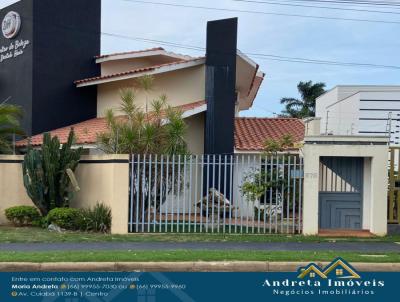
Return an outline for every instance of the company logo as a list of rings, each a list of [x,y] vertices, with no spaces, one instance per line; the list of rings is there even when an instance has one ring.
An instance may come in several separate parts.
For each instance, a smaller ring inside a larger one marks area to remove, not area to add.
[[[385,285],[385,281],[366,275],[362,278],[358,272],[347,262],[341,258],[337,258],[323,268],[314,263],[311,263],[298,269],[296,273],[290,273],[290,276],[282,277],[281,274],[275,278],[271,274],[266,278],[262,285],[265,289],[271,290],[273,295],[288,296],[309,296],[313,295],[326,296],[330,296],[334,295],[339,296],[365,296],[374,295],[384,289]]]
[[[7,13],[2,22],[2,32],[4,37],[8,39],[12,39],[12,38],[16,37],[20,30],[21,26],[21,18],[20,16],[17,12],[11,11]]]
[[[317,265],[315,263],[311,263],[304,267],[300,267],[298,271],[299,273],[298,278],[302,279],[306,278],[313,279],[317,278],[328,279],[328,278],[333,279],[360,279],[361,277],[357,272],[351,265],[341,258],[337,258],[324,268],[322,269]]]

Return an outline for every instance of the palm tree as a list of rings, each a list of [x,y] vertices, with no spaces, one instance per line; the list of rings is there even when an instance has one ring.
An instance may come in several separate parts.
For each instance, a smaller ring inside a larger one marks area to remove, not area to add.
[[[154,77],[151,75],[145,75],[141,77],[137,81],[140,87],[140,88],[144,90],[146,96],[146,100],[145,109],[146,115],[148,115],[148,110],[149,104],[148,100],[149,94],[153,89],[154,81]]]
[[[15,137],[15,135],[23,135],[23,131],[20,125],[20,120],[22,116],[22,109],[18,106],[7,104],[5,100],[4,102],[0,103],[0,154],[6,154],[11,153],[13,149],[12,146],[13,140]]]
[[[291,98],[282,98],[280,103],[285,105],[285,109],[282,113],[282,116],[298,118],[303,118],[315,116],[315,107],[316,99],[320,96],[325,93],[326,84],[321,82],[315,83],[311,81],[307,82],[300,82],[297,87],[300,95],[301,95],[301,99]]]

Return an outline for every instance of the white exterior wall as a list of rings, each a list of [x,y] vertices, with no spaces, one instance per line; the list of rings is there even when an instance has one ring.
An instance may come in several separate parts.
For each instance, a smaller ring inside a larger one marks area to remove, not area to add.
[[[233,186],[233,196],[235,197],[233,201],[233,206],[238,207],[239,211],[237,215],[238,219],[245,218],[249,217],[251,220],[254,215],[254,202],[249,200],[246,196],[242,194],[241,189],[242,184],[243,186],[244,177],[248,174],[256,170],[261,168],[261,156],[258,154],[253,156],[247,154],[245,155],[236,155],[238,159],[238,164],[235,165],[234,173]]]
[[[328,134],[339,135],[354,135],[358,134],[359,106],[359,95],[357,94],[347,98],[342,101],[338,102],[326,107],[326,112],[323,124],[321,125],[322,129],[321,128],[322,133]]]
[[[245,155],[238,155],[237,165],[235,164],[233,172],[233,190],[231,196],[225,196],[232,204],[232,208],[237,208],[237,212],[233,210],[232,213],[232,220],[243,221],[249,218],[250,222],[254,216],[254,209],[255,203],[247,199],[241,192],[241,188],[245,176],[249,173],[261,167],[261,155]],[[193,157],[192,172],[192,186],[191,191],[189,186],[190,168],[189,164],[187,165],[186,176],[186,186],[184,190],[183,186],[179,194],[176,192],[168,194],[166,201],[161,207],[161,213],[177,214],[178,213],[195,214],[195,204],[201,200],[204,196],[202,196],[201,176],[202,171],[201,156],[198,157],[197,166],[197,193],[195,189],[196,178],[196,156]],[[207,175],[207,169],[204,165],[204,175]],[[218,191],[218,183],[216,182],[215,187]],[[214,213],[216,220],[218,215]],[[181,174],[183,175],[184,171],[182,169]],[[210,160],[212,163],[212,158],[210,155]],[[199,209],[196,209],[197,213],[199,213]],[[178,160],[177,156],[175,160]]]
[[[316,108],[316,115],[321,118],[321,134],[346,135],[360,135],[387,136],[389,128],[389,114],[391,111],[391,145],[400,145],[400,125],[399,121],[400,117],[400,86],[338,86],[317,99]],[[328,114],[328,121],[326,118]]]
[[[376,92],[360,92],[360,110],[359,133],[363,135],[387,135],[388,131],[389,118],[391,112],[391,145],[400,145],[399,135],[400,125],[399,121],[400,107],[400,90],[398,91]]]
[[[305,125],[305,136],[315,135],[319,135],[321,132],[321,118],[308,118],[310,119],[305,119],[303,120]]]
[[[321,131],[323,131],[326,129],[322,127],[322,125],[325,125],[326,109],[326,107],[332,104],[338,100],[338,89],[339,88],[335,87],[316,99],[316,117],[317,117],[321,118]]]
[[[230,196],[224,196],[232,203],[232,207],[238,208],[237,212],[233,211],[232,214],[232,219],[236,219],[239,221],[248,217],[252,221],[254,214],[254,208],[255,204],[243,195],[241,191],[241,187],[245,176],[249,173],[261,167],[261,155],[252,155],[244,154],[242,155],[236,155],[238,160],[234,167],[232,184],[233,182],[232,201]],[[193,158],[192,175],[193,184],[191,200],[190,195],[189,188],[187,187],[185,192],[181,191],[178,199],[178,194],[169,194],[165,203],[162,207],[162,212],[175,213],[179,210],[180,213],[189,213],[189,207],[191,213],[194,213],[194,203],[200,201],[203,196],[201,196],[202,187],[201,186],[201,156],[199,156],[197,165],[198,169],[198,178],[197,185],[198,187],[197,196],[194,191],[195,177],[195,157]],[[187,171],[187,181],[189,178],[190,172],[188,166]],[[216,182],[215,186],[218,191],[218,185]],[[206,169],[203,174],[207,175]],[[211,156],[210,159],[212,161]]]

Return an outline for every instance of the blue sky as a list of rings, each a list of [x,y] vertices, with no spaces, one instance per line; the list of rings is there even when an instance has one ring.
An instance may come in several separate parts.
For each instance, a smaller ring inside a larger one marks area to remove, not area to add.
[[[375,23],[310,19],[297,17],[277,16],[173,7],[131,2],[127,0],[103,0],[102,15],[102,32],[110,33],[204,47],[206,35],[206,21],[230,17],[239,17],[239,35],[238,48],[245,53],[260,53],[284,56],[336,61],[368,63],[400,66],[400,41],[399,37],[400,24]],[[325,82],[328,88],[341,84],[399,84],[400,70],[318,65],[255,59],[266,74],[266,78],[252,109],[242,113],[241,116],[273,116],[274,112],[280,112],[282,108],[279,101],[281,97],[297,97],[296,83],[309,80]],[[240,2],[229,0],[160,0],[156,2],[164,2],[213,7],[281,13],[311,15],[346,18],[370,19],[400,22],[400,9],[386,8],[385,11],[397,11],[398,15],[282,6]],[[107,36],[102,36],[102,53],[150,48],[159,45],[155,43],[148,43]],[[164,47],[169,50],[196,56],[203,55],[201,52],[171,47]],[[8,0],[0,0],[0,9],[17,1]],[[375,8],[361,7],[361,9],[377,9]]]

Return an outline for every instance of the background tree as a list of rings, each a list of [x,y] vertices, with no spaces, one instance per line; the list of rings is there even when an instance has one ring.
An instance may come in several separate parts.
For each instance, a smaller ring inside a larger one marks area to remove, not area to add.
[[[22,117],[22,110],[20,107],[2,102],[0,105],[0,154],[7,154],[12,153],[13,149],[13,140],[17,134],[17,136],[23,135],[24,133],[20,125],[20,120]]]
[[[315,116],[316,97],[317,98],[322,95],[325,91],[326,84],[321,82],[315,83],[309,81],[307,82],[300,82],[297,87],[300,95],[301,95],[301,99],[291,98],[282,98],[280,103],[285,105],[285,109],[282,113],[282,116],[298,118],[303,118]]]
[[[30,146],[24,158],[23,167],[23,181],[28,195],[44,217],[49,211],[55,208],[68,207],[73,195],[73,190],[78,191],[79,187],[75,178],[74,172],[79,162],[82,151],[81,147],[77,149],[71,149],[74,142],[74,133],[71,129],[67,142],[61,146],[57,136],[51,137],[49,133],[45,133],[43,139],[43,144],[41,149],[34,149]]]

